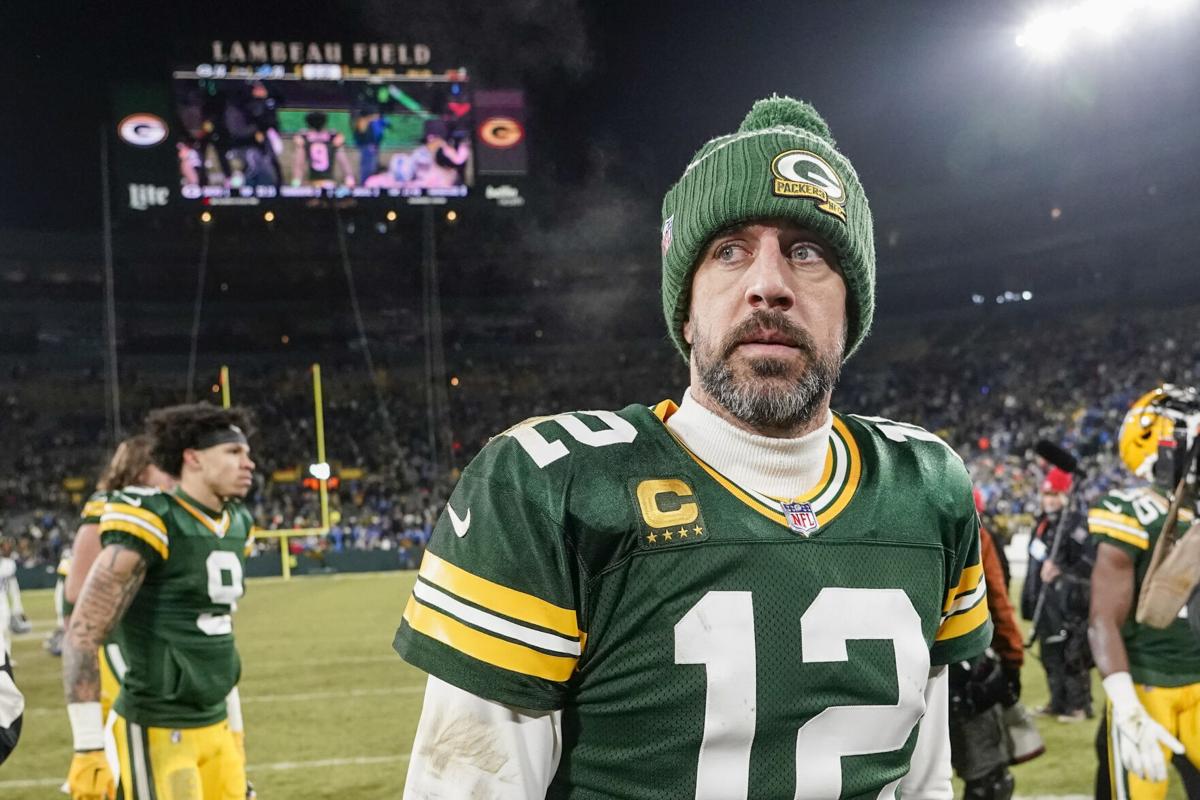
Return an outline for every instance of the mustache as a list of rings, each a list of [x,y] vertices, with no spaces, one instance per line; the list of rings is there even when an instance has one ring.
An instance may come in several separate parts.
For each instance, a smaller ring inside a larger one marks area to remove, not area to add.
[[[816,353],[815,344],[809,332],[789,319],[782,312],[776,311],[756,310],[724,336],[720,352],[722,359],[728,358],[746,339],[761,331],[777,333],[787,338],[801,351],[811,359]]]

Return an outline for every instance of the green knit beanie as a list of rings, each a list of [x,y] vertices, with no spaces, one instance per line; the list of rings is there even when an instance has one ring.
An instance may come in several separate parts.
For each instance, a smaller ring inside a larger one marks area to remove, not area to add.
[[[736,133],[711,139],[696,153],[681,177],[665,196],[662,208],[662,302],[670,336],[686,361],[691,351],[681,332],[688,315],[692,276],[703,247],[716,232],[736,223],[768,218],[787,218],[819,235],[832,246],[847,288],[848,327],[845,359],[851,355],[867,335],[874,311],[875,259],[872,216],[864,192],[852,165],[837,149],[827,125],[811,105],[786,97],[773,96],[755,103]]]

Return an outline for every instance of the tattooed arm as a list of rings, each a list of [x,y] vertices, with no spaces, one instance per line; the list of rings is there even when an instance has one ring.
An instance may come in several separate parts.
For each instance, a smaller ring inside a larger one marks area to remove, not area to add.
[[[115,787],[113,777],[104,756],[104,727],[100,706],[99,648],[125,612],[144,581],[148,565],[144,556],[137,551],[119,544],[110,544],[102,550],[91,567],[70,620],[63,647],[63,680],[75,751],[68,776],[69,789],[72,800],[98,800],[112,796]]]
[[[127,609],[143,582],[147,567],[146,559],[137,551],[118,544],[110,544],[103,549],[93,564],[79,597],[64,639],[63,654],[63,679],[67,703],[99,701],[100,692],[98,650]]]

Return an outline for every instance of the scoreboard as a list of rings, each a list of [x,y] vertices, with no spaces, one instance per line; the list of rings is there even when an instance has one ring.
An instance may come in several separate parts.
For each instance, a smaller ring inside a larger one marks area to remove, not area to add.
[[[175,69],[163,84],[115,88],[112,145],[117,200],[124,210],[141,213],[155,208],[302,203],[329,199],[375,201],[414,205],[443,204],[479,191],[480,198],[506,207],[523,204],[518,181],[527,173],[524,95],[520,90],[477,88],[464,68],[430,69],[431,48],[426,45],[214,41],[210,53],[228,60],[199,62]],[[255,55],[300,57],[303,63],[248,62]],[[354,63],[328,63],[329,56],[344,57]]]

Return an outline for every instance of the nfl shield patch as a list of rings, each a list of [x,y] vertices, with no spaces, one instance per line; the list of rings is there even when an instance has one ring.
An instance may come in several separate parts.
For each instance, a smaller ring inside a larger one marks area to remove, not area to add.
[[[802,503],[789,502],[780,504],[790,529],[803,536],[807,536],[816,531],[819,527],[817,516],[813,510],[811,503]]]

